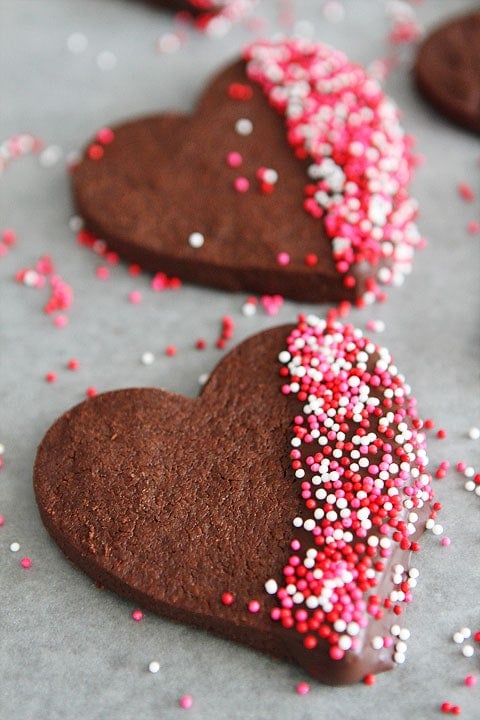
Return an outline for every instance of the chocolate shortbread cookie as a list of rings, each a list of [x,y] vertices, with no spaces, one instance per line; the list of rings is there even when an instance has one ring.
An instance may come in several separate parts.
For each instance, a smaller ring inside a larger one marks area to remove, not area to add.
[[[422,242],[414,221],[418,207],[407,191],[412,169],[411,140],[399,125],[397,109],[362,68],[348,61],[344,54],[317,43],[286,40],[275,42],[257,42],[245,49],[244,58],[222,71],[205,90],[193,115],[164,114],[140,119],[99,131],[72,172],[74,200],[88,230],[126,258],[151,271],[160,271],[186,280],[235,291],[242,290],[268,294],[279,294],[303,301],[369,300],[383,294],[379,284],[399,284],[411,269],[414,250]]]
[[[59,418],[46,434],[38,450],[34,474],[35,493],[44,524],[68,558],[99,583],[165,617],[203,628],[261,651],[298,664],[325,683],[346,684],[387,669],[405,658],[397,636],[401,612],[411,599],[410,561],[431,510],[431,478],[426,472],[425,442],[413,397],[386,350],[375,345],[352,326],[301,316],[297,325],[265,331],[242,343],[221,361],[198,398],[190,399],[155,388],[113,391],[85,401]]]
[[[449,20],[429,34],[419,48],[414,69],[416,82],[423,96],[445,115],[456,123],[475,132],[480,134],[480,10],[467,15]]]

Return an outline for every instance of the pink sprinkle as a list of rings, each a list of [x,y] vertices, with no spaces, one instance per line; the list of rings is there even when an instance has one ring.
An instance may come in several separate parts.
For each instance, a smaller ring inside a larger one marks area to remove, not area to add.
[[[239,152],[233,151],[227,154],[227,163],[230,167],[235,168],[237,168],[241,166],[243,162],[243,158],[241,154]]]
[[[480,224],[477,220],[473,220],[468,223],[467,228],[468,233],[474,235],[474,234],[478,234],[480,231]]]
[[[57,374],[54,372],[49,372],[45,375],[45,379],[48,383],[52,383],[56,381],[57,379]]]
[[[97,267],[95,272],[98,279],[101,280],[105,280],[109,278],[110,276],[110,270],[108,267],[104,266],[100,266],[98,267]]]
[[[310,689],[310,685],[306,682],[299,682],[296,687],[296,690],[297,694],[301,695],[305,695],[309,693]]]
[[[477,683],[477,678],[474,674],[470,674],[465,677],[464,684],[469,687],[474,687]]]
[[[177,350],[176,346],[172,345],[168,345],[166,348],[165,353],[167,356],[172,357],[177,353]]]
[[[62,314],[55,316],[53,320],[53,325],[54,323],[55,327],[61,328],[65,327],[68,323],[68,316],[64,315],[65,314]]]
[[[183,695],[179,700],[179,706],[183,709],[189,709],[192,707],[193,703],[193,699],[191,695]]]
[[[110,128],[104,127],[106,128],[102,128],[98,131],[96,136],[98,141],[104,145],[109,144],[114,140],[114,132]]]
[[[11,246],[15,244],[17,240],[17,236],[16,232],[12,229],[11,228],[7,228],[2,231],[1,238],[3,242],[4,242],[6,246]]]
[[[55,272],[55,267],[51,257],[47,255],[43,255],[36,263],[35,268],[38,272],[44,275],[48,275]]]
[[[137,304],[141,303],[142,299],[142,296],[140,291],[134,290],[129,293],[129,301],[133,304]]]
[[[289,264],[290,262],[290,257],[289,253],[285,252],[279,252],[277,256],[277,263],[281,266],[285,266]]]
[[[86,393],[87,397],[92,398],[96,396],[98,392],[96,388],[92,386],[91,386],[87,388]]]
[[[456,465],[456,467],[457,471],[462,472],[465,470],[467,466],[465,462],[463,461],[459,461]]]
[[[445,536],[444,536],[441,541],[442,546],[446,547],[450,546],[451,542],[451,540],[449,537]]]
[[[458,191],[460,195],[465,201],[470,202],[475,199],[475,195],[473,190],[469,183],[465,182],[461,182],[458,186]]]
[[[80,364],[78,360],[74,358],[73,358],[69,360],[67,364],[67,368],[70,370],[75,371],[79,369]]]
[[[258,613],[260,609],[260,603],[256,600],[251,600],[248,604],[248,609],[250,613]]]
[[[2,515],[0,515],[0,527],[4,525],[4,516]]]
[[[239,177],[234,180],[234,188],[239,192],[244,193],[248,191],[250,186],[250,184],[247,178],[243,177]]]
[[[23,557],[20,563],[21,567],[27,569],[31,568],[32,564],[32,562],[30,558],[28,557]]]
[[[134,621],[138,622],[142,620],[143,618],[143,613],[141,610],[137,609],[132,612],[132,617]]]
[[[284,298],[280,295],[265,295],[261,297],[261,302],[267,314],[272,316],[277,314],[281,308],[283,304]]]

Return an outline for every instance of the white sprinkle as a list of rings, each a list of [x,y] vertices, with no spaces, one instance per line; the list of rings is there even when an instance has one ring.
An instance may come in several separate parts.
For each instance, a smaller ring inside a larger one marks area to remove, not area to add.
[[[76,215],[75,215],[70,218],[68,225],[70,230],[74,232],[77,232],[83,228],[84,224],[83,220],[80,216]]]
[[[402,664],[405,662],[406,658],[405,654],[403,653],[397,652],[395,653],[394,654],[394,661],[398,664]]]
[[[148,668],[149,672],[153,673],[154,674],[159,672],[160,668],[160,664],[156,661],[151,661],[149,664]]]
[[[265,591],[270,595],[275,595],[278,590],[278,585],[276,581],[272,578],[265,582]]]
[[[467,639],[471,637],[471,629],[468,627],[463,627],[460,631],[464,639]]]
[[[20,548],[20,544],[17,542],[12,542],[10,545],[10,550],[13,552],[18,552]]]
[[[162,53],[172,53],[180,49],[181,45],[181,41],[179,36],[174,33],[166,33],[157,40],[156,47],[157,52]]]
[[[435,524],[432,529],[432,533],[435,535],[440,535],[443,533],[444,529],[442,525],[440,524]]]
[[[457,644],[461,644],[463,643],[465,638],[464,637],[462,633],[463,632],[455,632],[452,637],[453,641]]]
[[[88,45],[88,39],[84,34],[79,32],[75,32],[70,35],[67,39],[67,47],[69,51],[75,54],[79,54],[85,51]]]
[[[480,439],[480,428],[475,426],[474,426],[469,429],[468,434],[469,438],[473,440],[477,440]]]
[[[0,443],[0,455],[3,455],[5,451],[5,447],[4,444]]]
[[[188,241],[189,245],[193,248],[199,248],[203,246],[205,239],[202,233],[198,232],[194,232],[189,235]]]
[[[371,644],[374,649],[379,650],[383,648],[384,644],[383,638],[380,636],[376,636],[372,638]]]
[[[467,480],[464,485],[465,490],[471,492],[476,490],[476,483],[472,480]]]
[[[473,466],[467,466],[464,471],[464,476],[468,478],[472,478],[475,474],[475,470]]]
[[[147,351],[142,354],[141,359],[142,364],[147,365],[147,366],[153,364],[153,363],[155,359],[154,354],[151,352]]]
[[[240,118],[235,124],[235,130],[239,135],[246,136],[251,134],[253,130],[253,125],[252,121],[247,118]]]
[[[200,375],[198,379],[198,383],[203,386],[208,380],[209,376],[209,373],[204,373]]]
[[[242,314],[247,317],[251,317],[256,314],[257,310],[257,304],[252,302],[251,302],[246,301],[242,306]]]
[[[114,53],[108,50],[104,50],[99,53],[96,60],[98,68],[103,71],[108,71],[113,69],[117,64],[117,59]]]
[[[39,160],[40,164],[44,167],[50,167],[56,164],[60,160],[62,153],[62,149],[58,146],[52,145],[47,147],[41,152],[39,156]]]
[[[474,655],[475,651],[473,646],[469,644],[466,644],[462,649],[462,654],[466,657],[471,657]]]

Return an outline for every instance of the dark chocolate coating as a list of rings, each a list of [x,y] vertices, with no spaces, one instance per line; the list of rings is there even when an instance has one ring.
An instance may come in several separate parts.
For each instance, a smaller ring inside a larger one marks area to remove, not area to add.
[[[456,123],[475,132],[480,134],[480,10],[461,17],[453,19],[437,28],[427,37],[419,48],[414,69],[416,82],[422,94],[439,110]]]
[[[388,634],[397,617],[388,610],[381,620],[368,616],[368,626],[360,632],[358,649],[346,652],[344,660],[331,660],[327,643],[321,640],[314,650],[304,650],[301,634],[283,629],[269,617],[277,599],[264,591],[264,582],[273,576],[280,583],[294,533],[292,521],[301,511],[300,481],[294,481],[289,458],[292,421],[300,408],[297,400],[280,392],[278,353],[283,349],[290,327],[281,327],[258,334],[238,346],[220,362],[198,399],[190,399],[157,389],[132,389],[106,393],[81,403],[58,419],[48,431],[39,447],[34,470],[34,488],[43,523],[68,558],[100,584],[167,618],[194,625],[272,655],[302,665],[308,672],[328,684],[346,684],[393,667],[392,649],[373,650],[371,637]],[[410,552],[397,549],[386,563],[375,592],[386,598],[392,588],[392,567],[399,562],[408,568]],[[420,513],[417,535],[422,531],[429,511],[428,502]],[[234,593],[235,601],[231,606],[222,605],[221,596],[226,591]],[[251,599],[261,602],[261,611],[254,614],[246,609]]]
[[[189,281],[229,290],[283,295],[301,301],[316,302],[354,300],[357,291],[345,288],[342,277],[335,268],[330,242],[321,219],[315,219],[303,209],[304,189],[308,182],[307,161],[298,161],[287,141],[284,120],[269,104],[260,87],[246,79],[244,62],[237,62],[220,73],[204,91],[194,115],[165,114],[131,121],[114,128],[115,138],[98,162],[85,157],[73,171],[73,193],[78,212],[84,219],[87,227],[124,258],[150,271],[161,271]],[[256,172],[261,166],[276,169],[279,179],[272,194],[260,193]],[[247,84],[252,89],[253,97],[245,101],[228,98],[228,89],[231,83]],[[253,132],[247,136],[238,135],[234,124],[241,118],[250,118],[253,123]],[[237,176],[244,176],[250,180],[250,190],[245,193],[237,192],[232,185]],[[241,152],[243,165],[236,170],[227,165],[226,158],[231,151]],[[202,248],[191,248],[187,237],[196,230],[206,237]],[[280,252],[289,252],[290,264],[281,267],[276,258]],[[308,266],[304,259],[312,252],[319,257],[316,265]]]

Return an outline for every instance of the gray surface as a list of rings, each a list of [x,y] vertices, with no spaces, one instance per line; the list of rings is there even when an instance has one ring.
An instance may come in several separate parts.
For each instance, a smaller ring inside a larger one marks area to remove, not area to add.
[[[454,471],[435,485],[444,507],[441,521],[453,543],[446,549],[433,534],[425,538],[417,563],[422,577],[407,617],[412,634],[405,666],[378,677],[376,686],[330,689],[313,682],[309,696],[296,696],[295,685],[306,676],[298,669],[196,631],[147,615],[142,624],[131,621],[132,604],[95,589],[91,581],[65,561],[42,527],[32,494],[31,471],[38,442],[56,416],[83,398],[89,384],[102,389],[151,384],[194,396],[200,374],[211,371],[222,353],[213,347],[222,315],[229,313],[236,319],[236,342],[260,329],[293,320],[300,309],[324,313],[324,307],[286,303],[276,318],[259,311],[252,319],[240,314],[244,297],[186,286],[175,294],[150,292],[147,277],[131,278],[123,265],[113,268],[111,280],[102,283],[94,276],[99,258],[76,244],[68,224],[72,211],[64,167],[65,158],[101,126],[126,117],[170,107],[188,110],[210,71],[235,55],[252,33],[242,24],[225,37],[211,40],[188,31],[186,46],[169,56],[155,53],[155,39],[174,28],[171,16],[128,0],[0,0],[1,141],[24,130],[61,149],[61,160],[47,168],[36,155],[11,162],[1,179],[1,227],[14,227],[19,243],[0,262],[0,404],[0,442],[5,445],[4,466],[0,473],[0,512],[6,519],[0,530],[0,715],[4,720],[174,718],[183,716],[177,700],[186,691],[194,696],[194,718],[345,718],[437,718],[444,699],[462,705],[464,719],[478,718],[480,688],[463,687],[464,675],[480,671],[480,644],[473,659],[464,658],[450,636],[463,625],[480,630],[480,498],[463,490],[463,478]],[[468,205],[458,197],[455,184],[465,179],[478,190],[480,146],[478,140],[443,121],[417,99],[410,83],[407,50],[400,68],[388,79],[387,88],[404,110],[404,124],[416,135],[426,163],[417,173],[414,190],[422,209],[420,225],[430,244],[417,256],[414,271],[403,288],[391,291],[388,303],[351,314],[361,328],[371,318],[385,320],[385,333],[374,337],[389,347],[416,394],[421,413],[449,431],[447,440],[430,439],[429,451],[432,470],[443,460],[463,460],[480,470],[480,442],[468,439],[468,428],[480,424],[478,356],[480,238],[467,235],[466,222],[480,216],[478,200]],[[352,59],[366,63],[387,53],[384,2],[350,0],[344,22],[326,22],[317,1],[282,3],[314,24],[314,36],[347,50]],[[17,269],[33,265],[44,252],[52,255],[60,275],[74,287],[75,299],[68,327],[58,330],[41,310],[48,294],[13,282]],[[427,27],[443,16],[479,3],[429,0],[416,6],[419,18]],[[282,28],[275,3],[262,1],[259,9],[271,33]],[[88,38],[88,48],[77,56],[66,49],[67,38],[78,31]],[[99,70],[96,60],[104,49],[114,52],[118,63],[113,70]],[[136,307],[127,300],[131,288],[143,291],[144,302]],[[156,353],[156,362],[147,368],[139,360],[146,349]],[[64,368],[70,357],[79,358],[82,367],[75,374]],[[170,359],[162,353],[170,342],[178,346],[178,355]],[[210,343],[203,353],[192,349],[198,336]],[[33,567],[27,571],[18,565],[23,554],[32,557]],[[43,378],[47,371],[58,372],[58,382],[49,385]],[[162,664],[157,676],[147,672],[151,659]],[[8,548],[16,540],[22,547],[16,554]]]

